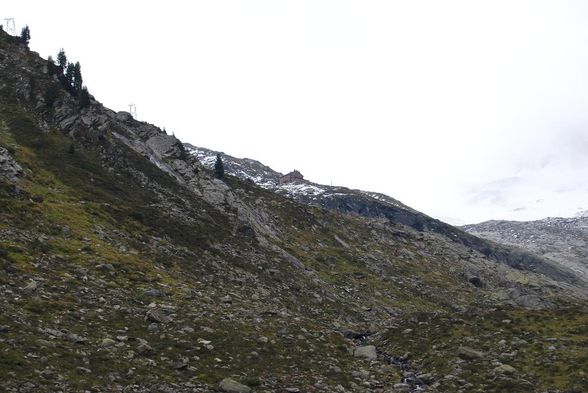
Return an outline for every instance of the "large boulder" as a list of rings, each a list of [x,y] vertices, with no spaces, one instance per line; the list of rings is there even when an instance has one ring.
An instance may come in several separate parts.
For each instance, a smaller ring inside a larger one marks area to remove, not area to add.
[[[131,113],[124,111],[119,111],[116,115],[116,119],[121,122],[126,123],[132,122],[133,118],[133,117],[131,114]]]
[[[469,347],[463,346],[462,346],[458,348],[458,356],[463,359],[467,360],[471,360],[480,359],[484,357],[484,353],[476,350]]]
[[[496,373],[503,374],[512,375],[517,373],[517,370],[513,367],[507,364],[502,364],[493,369]]]
[[[179,140],[173,136],[168,135],[164,133],[159,133],[151,137],[146,141],[146,145],[152,149],[160,158],[171,157],[180,158],[184,153],[183,146]]]
[[[222,391],[228,393],[249,393],[251,392],[251,388],[236,381],[230,378],[226,378],[221,381],[221,382],[219,386],[221,390]]]
[[[363,346],[355,348],[353,352],[354,357],[359,357],[364,358],[369,360],[373,360],[377,359],[377,356],[376,347],[372,345],[366,345],[368,346]]]
[[[163,310],[156,308],[155,308],[148,311],[145,316],[145,320],[147,320],[151,322],[160,323],[168,323],[172,321],[172,317],[166,314]]]

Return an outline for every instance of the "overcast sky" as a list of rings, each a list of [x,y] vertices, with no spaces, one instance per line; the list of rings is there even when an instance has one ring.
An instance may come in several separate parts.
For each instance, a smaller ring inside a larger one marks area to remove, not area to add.
[[[115,110],[128,110],[128,103],[136,103],[138,119],[164,127],[185,142],[259,160],[283,173],[298,168],[311,181],[382,192],[433,216],[455,223],[470,223],[490,219],[529,219],[573,214],[588,208],[588,1],[435,1],[302,1],[99,1],[41,1],[3,0],[1,17],[15,17],[18,32],[27,23],[31,30],[31,48],[46,57],[63,47],[71,61],[80,61],[85,82],[96,99]]]

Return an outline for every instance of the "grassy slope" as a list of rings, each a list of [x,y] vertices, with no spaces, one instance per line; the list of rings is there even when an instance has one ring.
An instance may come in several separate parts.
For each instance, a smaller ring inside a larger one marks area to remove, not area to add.
[[[483,314],[432,315],[419,314],[393,327],[377,339],[378,344],[388,353],[401,353],[410,352],[414,361],[422,364],[422,370],[439,376],[452,375],[470,384],[467,391],[516,392],[556,391],[575,392],[584,392],[588,382],[586,371],[588,364],[588,333],[587,329],[588,315],[585,309],[568,308],[557,310],[493,309]],[[463,345],[483,353],[483,357],[472,359],[460,359],[458,349]],[[512,366],[518,371],[513,375],[501,376],[493,370],[501,363]],[[442,391],[450,391],[456,385],[450,377],[442,381]],[[411,334],[406,334],[407,329],[412,329]]]
[[[136,185],[132,179],[110,174],[99,166],[95,152],[78,147],[74,154],[69,153],[71,139],[54,132],[45,134],[38,130],[27,113],[15,109],[3,111],[0,144],[14,151],[15,157],[28,171],[24,183],[25,197],[14,197],[5,186],[0,201],[1,260],[0,283],[13,289],[15,297],[3,302],[0,324],[11,328],[2,338],[13,343],[0,352],[0,378],[7,380],[22,381],[39,379],[38,371],[47,368],[61,377],[41,378],[40,382],[50,387],[59,378],[77,388],[104,384],[109,372],[116,376],[132,371],[132,375],[124,377],[125,383],[186,380],[216,383],[223,377],[237,373],[241,379],[254,384],[259,378],[280,375],[296,378],[297,373],[305,374],[304,381],[311,380],[309,374],[325,372],[317,364],[328,352],[340,367],[352,365],[343,337],[313,320],[314,309],[304,314],[304,302],[312,302],[304,292],[296,296],[282,295],[291,285],[268,286],[266,281],[292,281],[279,266],[277,276],[251,264],[248,257],[234,258],[220,252],[215,245],[229,243],[245,254],[252,246],[232,235],[226,218],[199,200],[190,199],[192,213],[199,216],[190,223],[171,222],[163,210],[149,207],[160,202],[159,197]],[[174,323],[152,334],[143,316],[152,300],[174,312]],[[88,339],[88,343],[76,343],[42,332],[49,328],[77,334]],[[155,352],[146,357],[128,355],[137,345],[132,339],[147,339]],[[186,192],[153,167],[149,166],[150,175],[179,195]],[[120,349],[99,347],[103,337],[130,336],[131,343],[122,342]],[[142,294],[147,288],[158,288],[167,294],[163,299],[150,299]],[[177,372],[169,363],[186,358],[193,369]],[[30,295],[18,290],[27,285],[29,279],[36,279],[40,288]],[[198,343],[199,338],[212,341],[214,349],[208,350]],[[223,304],[219,298],[232,293],[232,304]],[[76,372],[76,367],[81,365],[93,371],[88,374]],[[346,376],[334,373],[333,382],[345,382]],[[264,335],[272,340],[266,345],[260,345],[257,340]],[[113,273],[98,267],[110,263]],[[298,316],[295,326],[291,326],[292,312]],[[276,331],[288,330],[283,337],[277,338]],[[330,305],[331,317],[339,308]],[[162,363],[155,375],[152,367]],[[258,353],[252,361],[250,351]]]

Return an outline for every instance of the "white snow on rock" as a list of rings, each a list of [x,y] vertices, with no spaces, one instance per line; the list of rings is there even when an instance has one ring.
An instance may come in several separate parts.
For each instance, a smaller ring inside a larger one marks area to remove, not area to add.
[[[357,190],[352,190],[344,187],[330,186],[317,184],[306,180],[299,180],[283,184],[280,184],[280,178],[284,175],[257,161],[246,158],[236,158],[227,154],[221,153],[226,174],[238,177],[245,180],[249,180],[261,187],[292,198],[297,200],[304,199],[308,201],[318,201],[322,198],[329,198],[349,196],[361,197],[370,199],[374,199],[380,202],[405,209],[412,210],[398,201],[386,195],[374,192],[370,192]],[[216,157],[218,152],[188,144],[185,144],[186,151],[194,156],[206,167],[210,169],[214,168]]]

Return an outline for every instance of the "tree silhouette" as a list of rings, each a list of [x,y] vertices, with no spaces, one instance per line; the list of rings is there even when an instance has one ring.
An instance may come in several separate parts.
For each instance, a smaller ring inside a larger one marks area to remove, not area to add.
[[[74,87],[73,86],[74,79],[75,65],[71,63],[68,63],[66,68],[65,73],[66,80],[70,87]]]
[[[67,65],[67,57],[65,53],[63,47],[59,52],[57,56],[58,65],[63,69],[64,71]]]
[[[75,92],[78,93],[81,91],[83,85],[83,81],[81,73],[81,66],[79,62],[76,62],[73,69],[73,76],[72,85],[74,89]]]
[[[216,160],[214,170],[215,177],[222,180],[224,177],[224,165],[220,153],[218,153],[216,157]]]
[[[30,36],[30,30],[27,24],[21,31],[21,33],[20,37],[22,41],[28,44],[31,37]]]

